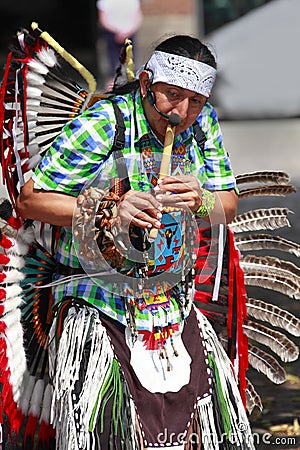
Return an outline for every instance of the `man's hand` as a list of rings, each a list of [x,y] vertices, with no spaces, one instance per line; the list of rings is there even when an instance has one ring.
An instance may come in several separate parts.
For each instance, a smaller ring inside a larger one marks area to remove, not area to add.
[[[158,200],[156,200],[154,196],[148,193],[131,190],[122,196],[118,206],[118,216],[120,219],[122,227],[128,228],[130,224],[143,228],[160,228],[161,225],[160,220],[162,216],[161,211],[162,208]]]
[[[156,198],[163,206],[176,207],[185,209],[188,208],[192,211],[196,211],[199,207],[201,203],[201,188],[197,178],[191,175],[184,175],[180,176],[167,176],[159,180],[156,189],[155,187],[156,194]]]

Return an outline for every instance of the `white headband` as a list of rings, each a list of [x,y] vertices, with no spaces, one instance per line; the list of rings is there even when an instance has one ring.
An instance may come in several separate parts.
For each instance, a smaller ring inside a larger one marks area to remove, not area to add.
[[[152,83],[159,82],[163,82],[191,90],[199,94],[209,97],[216,77],[216,69],[205,63],[189,58],[160,51],[155,51],[145,66],[137,72],[139,73],[143,69],[148,70],[153,74]]]

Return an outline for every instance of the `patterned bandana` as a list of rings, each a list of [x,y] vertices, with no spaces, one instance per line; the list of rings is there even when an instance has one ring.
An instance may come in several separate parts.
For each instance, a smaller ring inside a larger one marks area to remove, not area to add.
[[[145,66],[137,72],[139,73],[143,69],[151,71],[153,75],[152,83],[159,82],[163,82],[191,90],[199,94],[209,97],[216,77],[216,69],[205,63],[181,56],[155,50],[151,57]]]

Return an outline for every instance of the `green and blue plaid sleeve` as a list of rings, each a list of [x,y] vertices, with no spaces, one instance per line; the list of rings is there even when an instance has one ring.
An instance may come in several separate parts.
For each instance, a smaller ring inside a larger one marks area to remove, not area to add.
[[[87,181],[95,177],[107,155],[112,145],[114,134],[115,115],[112,106],[106,100],[98,103],[96,108],[92,108],[70,122],[64,127],[61,133],[55,140],[33,175],[34,184],[36,189],[53,190],[76,196],[82,189]]]

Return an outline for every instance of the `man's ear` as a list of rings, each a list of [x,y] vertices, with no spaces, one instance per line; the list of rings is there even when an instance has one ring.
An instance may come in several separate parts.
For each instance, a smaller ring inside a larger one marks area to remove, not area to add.
[[[140,87],[142,98],[146,98],[145,97],[147,94],[147,90],[149,89],[150,85],[150,81],[148,72],[146,70],[142,70],[139,76]]]

